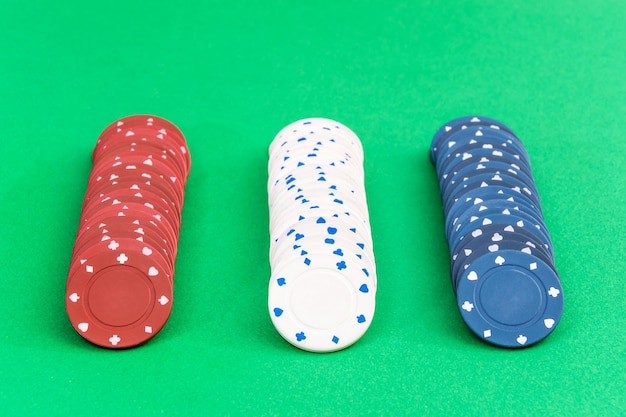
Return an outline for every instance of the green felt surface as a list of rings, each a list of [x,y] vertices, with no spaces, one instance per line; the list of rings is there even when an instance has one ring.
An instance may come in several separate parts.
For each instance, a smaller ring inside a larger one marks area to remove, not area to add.
[[[626,176],[624,128],[626,111],[626,6],[621,1],[422,1],[212,2],[23,2],[4,0],[0,6],[0,268],[2,279],[0,339],[0,414],[11,416],[368,415],[507,415],[618,416],[626,411]],[[166,328],[145,346],[125,351],[110,351],[90,345],[73,330],[64,311],[65,282],[95,141],[103,128],[117,118],[134,113],[153,113],[172,120],[186,134],[193,160],[186,195],[175,282],[175,305]],[[378,270],[377,314],[368,332],[357,344],[336,354],[312,354],[293,348],[274,331],[266,309],[269,252],[266,185],[267,146],[282,126],[309,115],[333,118],[352,128],[363,140],[368,199]],[[477,113],[498,119],[512,127],[528,148],[565,295],[565,313],[556,331],[539,345],[523,350],[503,350],[473,338],[459,316],[450,283],[442,212],[435,173],[427,156],[432,135],[447,119]]]

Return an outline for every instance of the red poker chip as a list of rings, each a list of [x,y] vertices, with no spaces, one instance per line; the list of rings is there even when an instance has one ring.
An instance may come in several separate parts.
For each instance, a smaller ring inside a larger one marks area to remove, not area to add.
[[[81,229],[80,233],[77,235],[74,252],[85,246],[85,242],[89,242],[94,237],[103,234],[97,230],[101,229],[110,224],[117,225],[124,225],[128,228],[126,236],[139,239],[142,231],[149,234],[157,242],[168,242],[160,245],[174,257],[177,250],[177,242],[168,226],[165,226],[154,219],[144,217],[140,214],[128,212],[125,219],[119,216],[117,212],[107,212],[98,215],[93,223],[86,223]],[[116,225],[116,230],[120,230]],[[116,232],[121,235],[121,232]]]
[[[126,167],[127,170],[136,169],[134,170],[149,169],[156,169],[158,173],[165,177],[176,177],[173,181],[180,187],[184,189],[186,179],[186,175],[181,172],[179,167],[170,159],[164,158],[158,154],[149,150],[137,148],[133,151],[129,151],[124,154],[112,154],[109,159],[111,166],[115,166],[114,163]]]
[[[144,127],[156,130],[165,130],[164,134],[180,143],[184,143],[184,136],[180,130],[172,123],[162,118],[151,115],[132,115],[120,119],[107,126],[100,135],[96,144],[96,149],[102,149],[106,144],[107,138],[117,133],[124,132],[133,128],[140,128]]]
[[[177,176],[175,172],[171,171],[166,165],[157,160],[146,158],[128,157],[123,161],[100,168],[90,179],[87,187],[91,189],[101,182],[115,184],[130,178],[136,178],[146,184],[154,184],[176,196],[175,200],[182,206],[182,201],[184,193],[184,185]]]
[[[180,130],[170,122],[164,119],[148,115],[136,115],[121,119],[108,126],[102,133],[98,139],[96,146],[92,155],[93,159],[96,160],[101,152],[107,149],[111,140],[115,141],[121,135],[128,138],[133,137],[134,133],[133,129],[140,129],[144,128],[156,131],[159,139],[175,142],[180,152],[183,156],[187,167],[186,171],[189,172],[191,162],[189,153],[184,136]]]
[[[126,155],[134,152],[141,151],[154,153],[177,168],[180,173],[182,178],[186,179],[188,175],[188,169],[185,158],[178,147],[173,141],[160,139],[161,134],[153,130],[147,129],[136,129],[133,136],[120,139],[113,142],[98,154],[98,161],[105,159],[114,154]]]
[[[79,256],[101,242],[123,239],[132,239],[137,241],[146,243],[161,253],[171,270],[173,270],[173,263],[176,256],[175,250],[165,238],[156,231],[147,226],[135,223],[130,217],[116,217],[105,219],[97,226],[84,231],[76,241],[73,253],[73,257]]]
[[[115,216],[122,217],[129,217],[133,219],[140,217],[165,233],[173,241],[177,241],[178,232],[174,228],[175,226],[170,224],[162,215],[155,210],[138,203],[126,203],[126,204],[104,207],[103,209],[96,212],[90,217],[83,218],[78,232],[81,233],[88,227],[92,227],[95,225],[100,224],[102,220]]]
[[[115,192],[115,190],[128,189],[138,191],[150,191],[166,201],[168,205],[176,212],[181,212],[182,205],[176,192],[170,184],[164,178],[159,178],[147,171],[143,171],[140,173],[128,174],[121,178],[116,174],[116,171],[110,171],[110,176],[108,171],[100,180],[95,180],[93,184],[87,190],[83,206],[85,207],[92,202],[93,199],[99,199],[104,197],[108,193]]]
[[[93,210],[99,210],[104,207],[127,203],[138,203],[155,210],[166,217],[175,230],[178,230],[177,226],[181,221],[181,215],[175,208],[169,205],[165,199],[148,190],[133,190],[126,188],[121,190],[115,190],[107,191],[87,204],[83,210],[83,216],[87,217],[91,214]]]
[[[115,241],[103,242],[93,247],[76,260],[68,279],[66,290],[66,308],[70,321],[78,333],[90,342],[103,347],[114,348],[126,348],[141,344],[153,337],[163,328],[171,312],[173,297],[172,284],[163,261],[155,250],[148,245],[131,239],[120,239]]]
[[[114,206],[127,203],[134,203],[141,204],[151,209],[155,210],[165,217],[173,227],[177,230],[176,226],[181,223],[181,213],[174,207],[170,206],[164,198],[159,196],[150,190],[133,190],[129,188],[123,188],[125,189],[105,190],[97,198],[93,198],[90,202],[85,205],[83,209],[83,217],[87,218],[92,215],[94,211],[98,211],[110,206]]]
[[[99,224],[84,231],[75,242],[73,253],[74,258],[84,252],[96,244],[108,240],[125,238],[147,243],[156,248],[173,269],[176,253],[176,245],[168,242],[161,231],[146,224],[138,220],[134,220],[129,223],[130,218],[122,220],[116,217],[104,219]]]
[[[178,200],[178,195],[171,185],[163,178],[158,177],[147,171],[129,174],[128,172],[121,179],[116,170],[112,169],[111,171],[105,172],[103,176],[94,179],[93,184],[86,190],[84,206],[89,203],[91,199],[104,197],[106,192],[113,192],[116,190],[128,189],[138,191],[150,191],[166,201],[168,205],[174,207],[176,211],[180,211],[181,204]]]
[[[128,143],[120,143],[107,149],[98,159],[97,163],[111,159],[118,156],[123,160],[125,157],[139,153],[152,155],[153,158],[156,158],[168,164],[180,177],[182,181],[186,180],[188,174],[183,162],[176,153],[175,148],[161,144],[153,143],[146,140],[145,142],[141,141]]]
[[[116,148],[111,149],[111,153],[103,155],[102,159],[97,164],[105,163],[113,160],[113,158],[118,157],[123,162],[127,162],[127,159],[134,156],[137,157],[142,156],[147,159],[152,159],[157,160],[166,165],[178,178],[180,183],[184,185],[187,178],[187,174],[180,162],[166,149],[160,149],[146,145],[147,146],[121,146],[122,149]]]
[[[156,170],[160,176],[175,176],[183,189],[184,187],[184,181],[173,165],[166,161],[164,161],[153,153],[146,152],[138,149],[137,151],[124,154],[114,154],[95,162],[90,175],[89,180],[91,182],[100,177],[102,177],[103,173],[111,169],[120,168],[125,168],[129,174],[134,170],[149,169]],[[166,167],[166,171],[162,172],[157,171],[164,166]],[[143,160],[139,157],[143,155]]]
[[[181,216],[180,211],[174,202],[168,203],[162,203],[167,197],[164,192],[155,187],[146,190],[136,189],[138,191],[143,191],[143,195],[147,195],[152,194],[161,197],[159,200],[154,202],[146,200],[133,199],[132,197],[124,198],[126,191],[122,192],[114,189],[115,185],[111,186],[104,186],[99,193],[88,201],[84,203],[83,213],[81,217],[81,222],[85,219],[91,217],[96,212],[111,206],[119,205],[118,202],[123,203],[134,203],[142,205],[157,212],[168,221],[175,230],[178,230]],[[137,186],[133,183],[127,184],[125,188]],[[169,211],[165,212],[162,207],[167,207]]]

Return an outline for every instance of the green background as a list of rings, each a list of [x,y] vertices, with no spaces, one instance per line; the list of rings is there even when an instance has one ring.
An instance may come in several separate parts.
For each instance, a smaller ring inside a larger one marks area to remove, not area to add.
[[[402,1],[244,1],[58,2],[4,0],[0,6],[0,274],[2,281],[0,343],[0,413],[6,415],[182,415],[623,415],[626,409],[626,182],[625,171],[626,59],[626,5],[621,1]],[[165,329],[145,346],[121,352],[91,346],[72,329],[64,310],[65,281],[96,137],[113,120],[133,113],[152,113],[172,120],[186,135],[192,156],[177,263],[174,310]],[[368,199],[378,270],[377,313],[368,333],[354,346],[333,354],[310,354],[290,346],[273,330],[266,308],[268,275],[267,147],[277,132],[288,123],[311,115],[333,118],[352,128],[363,141]],[[436,177],[427,155],[436,128],[450,119],[470,114],[488,115],[509,125],[526,145],[556,253],[556,264],[564,286],[565,312],[559,327],[542,343],[524,350],[504,350],[483,343],[470,334],[457,311],[448,273],[449,262]]]

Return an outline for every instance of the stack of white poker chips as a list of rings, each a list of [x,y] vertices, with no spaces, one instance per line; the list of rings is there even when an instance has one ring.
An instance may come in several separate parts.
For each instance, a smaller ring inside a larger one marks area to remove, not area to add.
[[[342,349],[356,342],[367,330],[374,316],[376,287],[376,271],[364,183],[363,148],[357,136],[347,127],[335,121],[321,118],[309,118],[292,123],[278,133],[269,148],[268,181],[268,196],[270,212],[270,256],[271,274],[268,297],[269,314],[276,329],[287,341],[301,349],[317,352],[328,352]]]

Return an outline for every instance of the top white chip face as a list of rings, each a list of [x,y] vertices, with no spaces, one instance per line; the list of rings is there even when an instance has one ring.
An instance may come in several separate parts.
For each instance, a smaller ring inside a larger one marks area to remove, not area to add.
[[[268,182],[268,201],[270,209],[270,261],[272,272],[269,284],[268,304],[270,317],[278,332],[290,343],[302,349],[317,352],[328,352],[342,349],[354,343],[365,333],[373,318],[375,308],[376,274],[364,183],[362,146],[357,136],[346,126],[329,119],[311,118],[295,122],[281,130],[269,147]]]

